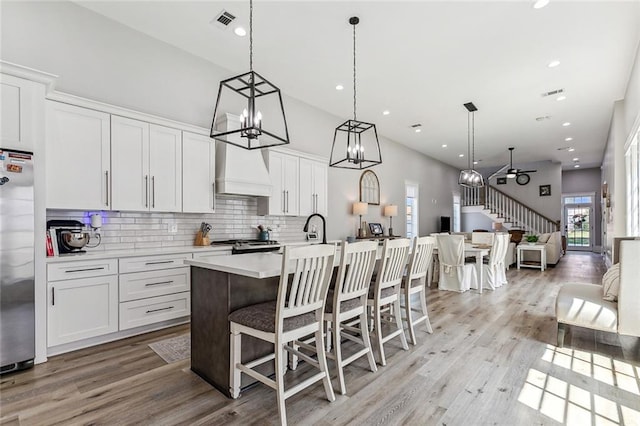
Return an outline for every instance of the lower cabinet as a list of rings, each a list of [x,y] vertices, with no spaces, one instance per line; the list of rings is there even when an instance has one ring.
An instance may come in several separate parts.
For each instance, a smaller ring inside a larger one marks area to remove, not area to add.
[[[48,284],[48,347],[55,346],[102,335],[118,331],[118,275],[111,275],[50,282]]]
[[[47,265],[47,345],[51,352],[58,353],[131,335],[131,329],[190,316],[190,267],[184,265],[184,259],[192,259],[192,252],[149,256],[129,257],[117,259],[73,260],[59,262],[53,262]]]
[[[192,257],[191,253],[181,255],[169,255],[138,257],[134,258],[120,259],[119,264],[120,269],[119,284],[119,329],[124,330],[182,317],[190,315],[190,267],[182,265],[184,259]]]

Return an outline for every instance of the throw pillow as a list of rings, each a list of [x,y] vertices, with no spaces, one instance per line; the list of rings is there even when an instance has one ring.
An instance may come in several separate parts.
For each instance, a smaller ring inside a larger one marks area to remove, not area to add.
[[[544,233],[540,235],[538,241],[540,243],[547,243],[550,238],[551,234],[549,233]]]
[[[616,263],[605,273],[602,280],[603,290],[603,299],[609,301],[616,302],[618,297],[620,274],[620,264]]]

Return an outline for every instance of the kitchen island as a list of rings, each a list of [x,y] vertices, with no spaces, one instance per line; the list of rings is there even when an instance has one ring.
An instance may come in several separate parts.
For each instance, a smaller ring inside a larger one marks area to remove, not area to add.
[[[185,261],[191,268],[191,369],[197,374],[230,398],[229,380],[230,376],[230,330],[228,315],[235,310],[251,305],[267,301],[276,300],[282,264],[282,255],[274,252],[221,256],[214,256]],[[242,335],[242,363],[273,352],[272,345],[249,336]],[[249,385],[255,381],[246,375],[242,375],[242,388]],[[271,363],[267,363],[261,367],[272,370],[262,372],[268,374],[274,372]]]

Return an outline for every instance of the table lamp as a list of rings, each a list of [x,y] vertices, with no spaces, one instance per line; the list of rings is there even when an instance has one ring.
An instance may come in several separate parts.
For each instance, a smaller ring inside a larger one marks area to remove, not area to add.
[[[361,237],[366,237],[366,230],[362,228],[362,215],[366,215],[368,212],[368,204],[363,202],[357,202],[353,204],[353,214],[355,215],[359,215],[360,219],[359,223],[358,236]]]
[[[392,221],[392,217],[397,216],[398,212],[398,208],[397,205],[388,205],[384,207],[384,216],[389,217],[390,221],[390,225],[388,230],[389,232],[389,236],[393,236]]]

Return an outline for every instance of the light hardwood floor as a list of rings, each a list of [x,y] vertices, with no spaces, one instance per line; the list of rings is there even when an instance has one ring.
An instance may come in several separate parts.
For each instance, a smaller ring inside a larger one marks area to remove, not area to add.
[[[326,401],[321,382],[286,401],[289,424],[341,425],[346,424],[475,425],[640,424],[640,340],[573,328],[567,337],[564,350],[556,347],[555,297],[563,281],[599,283],[605,268],[600,257],[592,254],[568,253],[558,265],[543,272],[528,269],[508,271],[509,284],[494,291],[457,293],[429,290],[427,296],[434,334],[427,334],[423,323],[418,329],[419,344],[403,352],[397,339],[387,344],[388,365],[371,374],[363,357],[345,369],[348,395],[337,395],[334,403]],[[246,391],[237,401],[229,400],[191,372],[188,360],[167,364],[148,347],[149,343],[188,332],[188,325],[173,328],[50,358],[48,362],[25,372],[1,377],[0,396],[0,423],[29,425],[74,424],[274,424],[278,418],[274,391],[260,384]],[[304,374],[303,367],[293,374]]]

